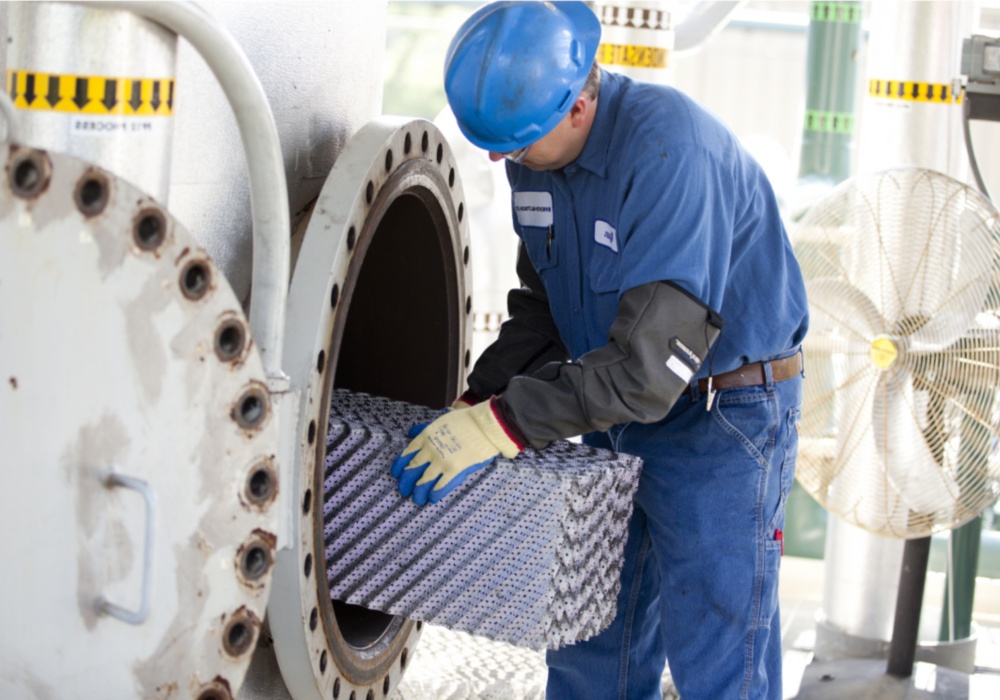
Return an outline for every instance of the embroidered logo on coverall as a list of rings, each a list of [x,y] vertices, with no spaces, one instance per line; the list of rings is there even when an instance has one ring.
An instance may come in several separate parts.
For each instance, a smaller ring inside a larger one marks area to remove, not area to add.
[[[610,249],[618,254],[618,246],[616,229],[606,222],[601,220],[595,220],[595,242]]]

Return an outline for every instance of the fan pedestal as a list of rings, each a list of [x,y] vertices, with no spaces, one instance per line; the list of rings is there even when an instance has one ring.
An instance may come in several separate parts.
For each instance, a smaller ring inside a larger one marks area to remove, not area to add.
[[[888,650],[888,663],[882,659],[844,659],[813,662],[804,670],[798,700],[924,700],[994,700],[1000,696],[1000,676],[976,676],[933,664],[915,661],[920,620],[931,538],[925,537],[906,541],[900,578],[892,640]]]

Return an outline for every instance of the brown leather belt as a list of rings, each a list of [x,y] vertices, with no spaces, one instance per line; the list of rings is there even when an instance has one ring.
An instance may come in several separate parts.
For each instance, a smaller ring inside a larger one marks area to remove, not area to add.
[[[762,362],[741,366],[735,370],[712,377],[712,389],[716,391],[738,387],[761,385],[767,383]],[[802,372],[802,353],[800,352],[786,358],[770,361],[773,381],[778,382],[786,380],[798,375]],[[703,378],[698,381],[698,388],[701,393],[708,393],[708,378]],[[690,393],[690,386],[683,390],[682,395]]]

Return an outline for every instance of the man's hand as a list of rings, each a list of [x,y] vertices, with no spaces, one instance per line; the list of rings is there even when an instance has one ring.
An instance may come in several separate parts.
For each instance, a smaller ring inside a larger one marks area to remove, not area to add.
[[[416,504],[436,503],[462,483],[469,474],[492,463],[499,454],[511,459],[522,450],[498,415],[491,400],[480,403],[470,408],[449,411],[425,427],[394,461],[391,470],[392,475],[399,480],[399,493],[405,497],[412,497]]]

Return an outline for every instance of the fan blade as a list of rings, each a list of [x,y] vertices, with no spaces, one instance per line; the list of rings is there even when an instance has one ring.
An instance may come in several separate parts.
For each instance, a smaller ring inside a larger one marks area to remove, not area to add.
[[[802,485],[828,509],[849,522],[856,522],[856,509],[868,490],[868,475],[855,473],[856,458],[871,452],[873,442],[869,415],[877,374],[864,355],[834,355],[825,366],[809,365],[804,391],[802,424],[804,429],[797,469],[797,477]]]
[[[902,524],[906,533],[924,528],[935,521],[937,511],[950,510],[960,491],[953,474],[945,468],[945,445],[952,436],[947,414],[947,402],[938,394],[915,387],[912,376],[905,372],[884,372],[874,396],[872,420],[877,458],[885,474],[889,492],[886,511]]]
[[[913,335],[916,343],[939,349],[951,344],[975,324],[975,315],[988,307],[987,298],[997,281],[998,233],[994,211],[976,192],[931,170],[907,169],[883,173],[857,193],[862,204],[854,212],[858,232],[845,252],[849,277],[855,285],[869,293],[887,324],[890,335]]]
[[[806,287],[810,313],[810,334],[836,337],[864,342],[866,346],[875,337],[884,331],[884,322],[875,305],[868,296],[857,287],[841,279],[830,277],[807,280]]]
[[[970,212],[964,210],[958,217],[957,230],[944,232],[934,241],[933,259],[927,262],[921,279],[916,280],[910,296],[920,296],[918,308],[929,319],[912,330],[911,339],[913,348],[942,349],[955,343],[978,326],[977,317],[981,312],[1000,308],[998,293],[1000,281],[1000,268],[997,264],[996,230],[984,221],[967,221],[971,216]]]

